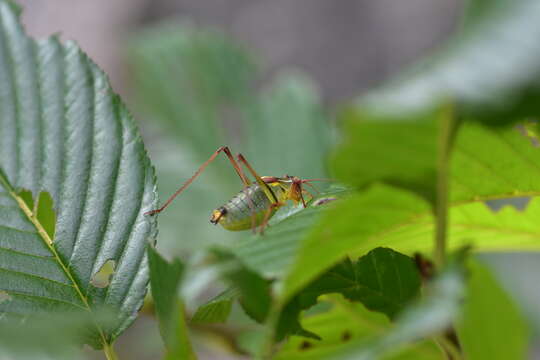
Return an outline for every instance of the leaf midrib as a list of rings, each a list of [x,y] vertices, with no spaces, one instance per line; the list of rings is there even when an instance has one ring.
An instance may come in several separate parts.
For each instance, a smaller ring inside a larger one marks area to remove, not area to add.
[[[92,312],[88,299],[84,296],[79,286],[74,277],[69,270],[60,257],[53,244],[53,241],[49,235],[30,209],[28,207],[24,200],[17,195],[14,189],[7,180],[0,171],[0,183],[8,192],[13,199],[18,203],[19,207],[25,214],[29,221],[34,225],[40,236],[54,257],[56,261],[61,267],[63,271],[71,282],[71,286],[75,289],[79,297],[84,305],[83,309],[87,311]],[[95,323],[96,327],[105,346],[107,342],[102,329]]]

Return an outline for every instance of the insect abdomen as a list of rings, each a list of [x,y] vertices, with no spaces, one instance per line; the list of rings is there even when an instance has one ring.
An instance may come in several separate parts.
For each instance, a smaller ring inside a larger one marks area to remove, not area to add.
[[[271,202],[258,184],[255,183],[245,188],[224,205],[214,211],[211,220],[212,222],[217,222],[222,225],[225,229],[234,231],[250,229],[254,225],[256,226],[261,224],[271,204]],[[212,221],[214,218],[218,221]],[[252,220],[254,216],[255,221]]]

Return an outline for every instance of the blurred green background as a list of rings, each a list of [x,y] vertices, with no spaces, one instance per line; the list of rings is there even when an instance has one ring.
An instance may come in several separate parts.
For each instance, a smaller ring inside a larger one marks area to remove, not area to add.
[[[417,0],[402,2],[387,0],[342,1],[338,4],[324,0],[199,1],[195,0],[114,0],[72,1],[48,0],[40,2],[24,0],[23,20],[30,35],[44,37],[60,31],[62,39],[74,39],[109,74],[114,89],[121,94],[137,119],[150,155],[157,171],[160,199],[165,200],[184,181],[220,146],[227,145],[235,152],[242,152],[261,175],[294,175],[307,178],[328,177],[326,159],[329,150],[336,139],[334,112],[339,105],[385,79],[444,40],[454,27],[461,4],[454,0],[437,1]],[[159,250],[168,257],[178,256],[192,262],[197,260],[197,251],[207,245],[239,241],[250,232],[232,233],[209,224],[210,211],[224,203],[242,187],[240,181],[224,156],[216,160],[208,169],[159,219]],[[143,315],[119,340],[117,349],[121,358],[156,359],[162,347],[153,318]],[[194,329],[194,342],[201,359],[235,359],[223,341],[223,329]],[[231,337],[255,325],[239,311],[234,311],[235,326],[226,330]]]

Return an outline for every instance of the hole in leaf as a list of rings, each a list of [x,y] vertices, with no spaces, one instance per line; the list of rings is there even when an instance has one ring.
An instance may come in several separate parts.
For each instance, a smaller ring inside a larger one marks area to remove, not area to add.
[[[103,265],[97,273],[95,273],[90,282],[94,287],[101,288],[105,288],[109,285],[112,274],[114,273],[116,264],[114,260],[108,259]]]
[[[512,207],[519,211],[524,211],[529,203],[531,199],[530,197],[514,197],[516,198],[502,199],[490,200],[486,201],[486,205],[494,212],[498,212],[499,211],[506,206]]]
[[[0,290],[0,303],[1,303],[12,300],[12,298],[6,291]]]
[[[25,203],[32,213],[33,217],[35,217],[47,233],[51,240],[54,240],[56,216],[53,206],[53,200],[49,192],[44,191],[40,192],[37,198],[37,202],[32,196],[32,192],[28,190],[24,189],[17,194]]]
[[[41,192],[38,197],[37,218],[49,236],[50,238],[54,240],[55,230],[56,215],[54,211],[53,204],[53,200],[49,192]]]
[[[300,345],[299,350],[300,350],[304,351],[309,349],[313,347],[313,344],[311,342],[307,341],[303,341]]]
[[[351,332],[347,330],[346,330],[342,333],[341,338],[341,340],[344,342],[346,342],[350,340],[352,336]]]
[[[524,136],[530,140],[532,146],[535,147],[540,147],[539,131],[538,126],[539,126],[538,121],[532,120],[528,120],[524,122],[524,123],[517,126],[518,131]]]
[[[34,203],[32,195],[32,192],[29,190],[24,189],[20,191],[19,191],[18,195],[25,203],[29,209],[33,211],[34,207]]]

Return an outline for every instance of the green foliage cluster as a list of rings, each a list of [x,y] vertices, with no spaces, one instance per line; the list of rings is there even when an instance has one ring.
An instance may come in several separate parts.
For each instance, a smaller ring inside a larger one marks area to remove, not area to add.
[[[539,250],[540,151],[538,134],[540,53],[539,38],[540,5],[534,0],[471,1],[460,30],[442,50],[396,79],[357,99],[341,112],[338,120],[341,138],[337,139],[320,103],[316,88],[306,75],[291,70],[277,74],[268,88],[257,87],[258,69],[245,50],[215,30],[201,30],[188,23],[163,25],[136,35],[128,48],[135,80],[137,111],[156,121],[144,128],[164,197],[174,191],[181,177],[187,178],[220,144],[236,145],[264,175],[293,174],[305,178],[333,176],[344,185],[330,184],[304,207],[296,205],[279,210],[264,235],[230,233],[208,226],[205,214],[240,188],[225,161],[216,161],[168,211],[160,215],[158,251],[157,219],[143,214],[157,206],[156,177],[141,138],[125,105],[112,91],[103,72],[72,43],[62,44],[54,37],[38,42],[26,36],[19,22],[19,8],[6,0],[0,0],[0,299],[0,356],[21,359],[74,359],[85,356],[77,347],[85,343],[102,350],[108,359],[116,359],[113,343],[137,317],[150,283],[151,297],[147,302],[159,324],[166,359],[195,359],[206,333],[218,333],[236,353],[263,359],[525,359],[531,334],[540,327],[539,310],[509,278],[490,271],[496,261],[481,252]],[[524,208],[507,206],[497,209],[493,201],[528,198]],[[200,296],[208,290],[223,290],[205,302]],[[214,325],[221,323],[232,325],[230,330],[216,332]],[[159,252],[172,256],[168,262]]]

